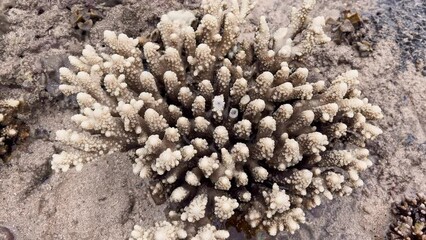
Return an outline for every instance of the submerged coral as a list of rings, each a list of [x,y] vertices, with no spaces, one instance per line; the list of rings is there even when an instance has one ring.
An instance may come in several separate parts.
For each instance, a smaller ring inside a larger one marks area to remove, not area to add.
[[[27,126],[21,121],[17,117],[18,112],[18,108],[20,104],[20,100],[10,99],[4,99],[0,101],[0,160],[6,160],[12,151],[14,146],[19,143],[25,140],[29,135],[29,130]]]
[[[395,240],[399,239],[404,240],[426,240],[426,199],[425,195],[421,194],[417,194],[416,198],[406,198],[398,204],[395,204],[392,211],[396,218],[396,222],[391,225],[389,235],[388,233],[389,239]]]
[[[157,42],[146,42],[142,52],[138,47],[139,41],[107,30],[103,35],[110,51],[103,50],[99,54],[92,46],[86,45],[81,57],[70,56],[69,60],[76,69],[60,68],[62,83],[60,90],[66,94],[76,94],[82,112],[71,118],[82,130],[59,130],[56,135],[58,140],[76,148],[53,156],[52,169],[66,171],[73,165],[78,171],[87,163],[104,154],[135,149],[137,156],[133,169],[134,173],[149,181],[152,196],[158,204],[168,202],[168,221],[160,222],[149,228],[136,226],[131,236],[136,239],[226,239],[229,235],[227,231],[215,229],[214,223],[226,221],[237,215],[253,228],[264,229],[272,236],[281,231],[295,232],[305,220],[304,211],[321,204],[322,199],[350,194],[353,189],[364,184],[358,175],[373,163],[368,158],[369,152],[365,147],[366,140],[373,139],[382,131],[369,122],[383,117],[380,108],[369,103],[357,88],[358,72],[354,70],[344,73],[329,83],[309,80],[307,69],[298,65],[301,58],[311,53],[315,46],[330,41],[321,28],[326,24],[323,17],[309,18],[308,14],[316,1],[306,0],[300,9],[293,9],[289,26],[278,29],[273,35],[269,29],[265,17],[260,17],[260,24],[254,40],[247,39],[239,41],[241,24],[253,6],[248,0],[227,4],[221,0],[209,1],[202,2],[200,21],[194,21],[197,17],[189,11],[174,11],[162,16],[158,29],[162,38]]]

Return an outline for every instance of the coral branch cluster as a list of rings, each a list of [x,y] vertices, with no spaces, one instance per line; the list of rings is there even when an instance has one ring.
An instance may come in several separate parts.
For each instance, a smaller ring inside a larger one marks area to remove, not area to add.
[[[73,165],[80,171],[84,163],[91,161],[97,156],[135,148],[137,156],[132,172],[149,181],[152,196],[158,204],[168,202],[168,221],[160,222],[149,228],[135,227],[131,237],[138,239],[227,239],[228,231],[215,229],[214,221],[223,222],[237,215],[253,228],[265,229],[272,236],[281,231],[295,232],[305,220],[304,211],[320,205],[323,198],[346,195],[363,184],[359,174],[372,164],[364,141],[377,137],[382,131],[369,122],[383,117],[380,108],[369,103],[358,89],[358,71],[352,70],[342,74],[329,83],[309,80],[309,70],[301,67],[298,60],[311,53],[315,46],[330,41],[323,31],[324,17],[309,18],[308,14],[314,5],[314,0],[306,0],[300,9],[293,9],[289,26],[271,33],[265,17],[261,17],[259,27],[254,40],[239,40],[241,24],[254,5],[247,0],[233,0],[231,5],[219,0],[202,2],[201,17],[185,10],[171,12],[163,16],[157,27],[162,38],[157,42],[148,42],[139,48],[137,39],[109,31],[103,34],[110,51],[100,53],[90,46],[86,46],[81,57],[69,57],[74,69],[60,68],[62,83],[60,90],[66,94],[76,94],[82,112],[71,118],[81,130],[61,130],[57,132],[57,140],[72,146],[74,150],[53,155],[52,169],[66,171]]]

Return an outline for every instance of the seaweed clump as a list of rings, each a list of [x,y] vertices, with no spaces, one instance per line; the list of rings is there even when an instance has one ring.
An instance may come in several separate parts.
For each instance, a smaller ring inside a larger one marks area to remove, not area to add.
[[[137,240],[168,239],[227,239],[229,232],[217,228],[217,223],[224,223],[233,217],[246,222],[240,226],[264,230],[274,237],[281,231],[296,232],[305,221],[305,211],[319,205],[326,199],[348,195],[356,188],[364,184],[359,174],[372,165],[365,143],[383,132],[371,122],[383,117],[380,109],[361,96],[357,70],[348,70],[329,82],[309,78],[309,69],[302,67],[299,60],[310,55],[315,48],[330,41],[323,29],[325,21],[324,17],[309,18],[308,14],[314,8],[315,0],[305,0],[300,8],[292,10],[290,24],[274,32],[270,31],[265,17],[261,16],[254,39],[239,40],[244,20],[254,6],[249,0],[236,1],[207,0],[202,2],[200,16],[196,17],[191,11],[183,10],[170,12],[162,16],[157,28],[160,34],[158,41],[147,41],[139,48],[140,40],[110,31],[104,31],[104,40],[110,51],[99,51],[87,44],[80,57],[69,56],[72,68],[60,68],[61,84],[58,88],[66,95],[75,94],[81,112],[71,117],[80,129],[58,130],[55,138],[71,147],[53,156],[52,167],[55,171],[67,171],[74,166],[79,172],[84,165],[102,155],[120,151],[134,150],[137,156],[134,160],[133,173],[148,181],[152,197],[157,204],[167,203],[167,220],[145,227],[136,225],[131,235]]]
[[[390,226],[390,230],[388,236],[389,240],[426,240],[426,198],[424,194],[417,194],[416,198],[411,198],[407,197],[397,204],[394,204],[392,211],[396,218],[396,221]]]

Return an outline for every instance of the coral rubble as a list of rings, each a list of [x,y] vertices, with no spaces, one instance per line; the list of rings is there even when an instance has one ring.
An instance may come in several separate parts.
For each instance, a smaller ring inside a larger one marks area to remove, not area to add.
[[[341,16],[336,20],[330,18],[325,22],[331,27],[332,37],[331,35],[332,40],[338,44],[345,42],[350,45],[354,46],[358,51],[361,57],[365,57],[369,55],[373,50],[373,44],[369,32],[369,28],[368,21],[361,17],[360,13],[356,12],[352,12],[347,10],[341,12]]]
[[[90,31],[90,30],[96,22],[102,19],[103,15],[100,10],[97,9],[93,7],[79,5],[75,5],[72,9],[71,23],[73,27],[77,30],[80,30],[82,34]]]
[[[139,48],[139,40],[107,30],[103,35],[109,50],[98,51],[90,45],[85,46],[81,57],[70,56],[69,60],[75,69],[61,68],[60,73],[63,84],[59,88],[65,94],[76,94],[82,112],[71,117],[81,130],[59,130],[56,135],[58,140],[75,149],[53,155],[52,168],[57,171],[66,171],[73,165],[78,170],[100,155],[135,149],[137,157],[133,169],[134,173],[149,181],[152,198],[159,204],[167,202],[167,220],[148,228],[136,226],[132,234],[133,239],[226,239],[229,235],[228,231],[217,229],[215,223],[226,221],[237,215],[253,228],[264,229],[272,236],[281,231],[295,232],[305,220],[304,211],[319,205],[324,197],[328,199],[349,194],[364,183],[358,175],[372,164],[364,142],[380,134],[381,130],[369,122],[383,117],[380,108],[369,103],[357,88],[358,72],[354,70],[347,71],[329,83],[310,80],[308,69],[301,67],[298,60],[311,53],[315,46],[330,41],[322,29],[325,23],[323,17],[309,18],[308,14],[316,1],[306,0],[300,9],[293,9],[290,25],[271,33],[265,17],[261,17],[258,30],[253,41],[249,39],[239,40],[242,23],[254,5],[247,0],[233,0],[231,5],[219,0],[202,2],[200,19],[188,10],[171,11],[163,16],[157,26],[161,39],[156,42],[147,42]]]
[[[426,240],[426,199],[425,195],[419,194],[414,198],[406,198],[402,200],[399,204],[395,204],[392,211],[396,218],[396,220],[390,227],[390,231],[388,235],[389,239],[395,240],[399,239],[404,240]]]

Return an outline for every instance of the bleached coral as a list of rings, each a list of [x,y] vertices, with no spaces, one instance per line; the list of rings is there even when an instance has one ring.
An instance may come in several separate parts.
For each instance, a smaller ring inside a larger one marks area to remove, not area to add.
[[[375,138],[382,131],[369,122],[382,118],[381,110],[360,97],[358,72],[354,70],[344,73],[329,83],[310,80],[308,68],[299,67],[297,60],[311,53],[315,46],[330,41],[323,31],[324,17],[309,18],[308,14],[314,5],[315,0],[305,0],[300,9],[293,9],[289,26],[272,34],[264,17],[260,17],[260,24],[254,40],[238,41],[241,25],[253,5],[247,0],[233,0],[230,5],[220,0],[204,0],[201,7],[201,17],[193,29],[194,15],[189,11],[172,12],[163,16],[157,27],[162,38],[157,42],[147,42],[139,49],[137,40],[109,31],[105,31],[105,41],[112,53],[97,53],[93,47],[87,45],[81,57],[69,57],[75,71],[61,67],[61,79],[65,83],[59,87],[66,94],[76,93],[81,112],[72,118],[84,131],[79,133],[68,130],[57,132],[57,139],[76,148],[74,152],[64,152],[53,157],[52,168],[65,171],[74,164],[79,171],[84,163],[92,160],[98,155],[138,148],[133,173],[150,180],[151,195],[158,204],[168,201],[169,222],[158,223],[152,228],[135,227],[132,237],[136,239],[225,239],[229,234],[210,225],[215,220],[223,221],[240,215],[251,227],[264,229],[274,236],[280,231],[295,232],[305,220],[304,210],[318,206],[324,197],[330,199],[337,195],[348,195],[355,188],[364,184],[358,175],[372,164],[365,148],[365,141]]]
[[[138,225],[135,225],[133,230],[131,233],[131,239],[136,240],[149,240],[153,239],[158,240],[168,240],[187,239],[188,235],[187,231],[185,231],[182,225],[176,221],[172,223],[165,221],[161,222],[158,222],[152,227],[145,229]],[[191,239],[194,240],[223,240],[229,238],[229,233],[224,230],[217,230],[215,226],[208,224],[199,228]]]
[[[133,230],[131,233],[131,237],[136,240],[160,239],[168,240],[179,239],[184,239],[188,236],[187,235],[186,231],[180,226],[176,223],[172,223],[165,221],[161,222],[158,222],[154,224],[156,225],[148,229],[144,229],[140,226],[139,225],[135,225]]]

